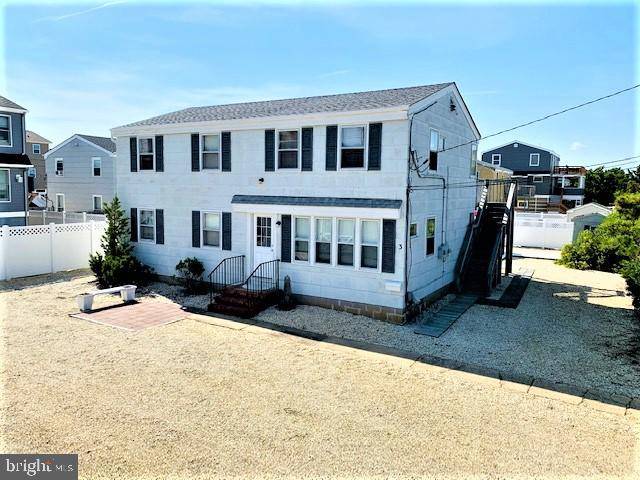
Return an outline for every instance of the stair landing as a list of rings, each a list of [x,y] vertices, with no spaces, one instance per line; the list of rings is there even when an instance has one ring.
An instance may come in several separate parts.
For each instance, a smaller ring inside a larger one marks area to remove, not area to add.
[[[424,312],[418,321],[419,323],[413,333],[435,337],[439,337],[464,313],[477,301],[478,296],[470,294],[458,294],[453,300],[436,312],[432,313]]]

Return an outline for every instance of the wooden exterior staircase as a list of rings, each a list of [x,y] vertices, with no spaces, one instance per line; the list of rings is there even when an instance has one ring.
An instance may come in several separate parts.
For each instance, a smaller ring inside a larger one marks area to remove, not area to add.
[[[515,192],[516,186],[515,182],[502,182],[487,182],[483,188],[477,215],[469,228],[458,263],[456,284],[459,292],[484,296],[489,296],[491,292],[501,281],[503,260],[505,264],[505,274],[511,274],[513,245],[513,235]],[[492,198],[492,202],[487,202],[487,198]],[[494,201],[502,197],[504,201]]]

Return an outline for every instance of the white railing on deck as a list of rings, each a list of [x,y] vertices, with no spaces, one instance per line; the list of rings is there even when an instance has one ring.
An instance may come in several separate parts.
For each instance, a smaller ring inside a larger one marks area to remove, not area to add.
[[[64,271],[88,267],[89,254],[101,251],[100,240],[106,227],[106,222],[89,221],[84,223],[79,223],[36,225],[21,227],[14,227],[4,226],[0,228],[0,280]]]

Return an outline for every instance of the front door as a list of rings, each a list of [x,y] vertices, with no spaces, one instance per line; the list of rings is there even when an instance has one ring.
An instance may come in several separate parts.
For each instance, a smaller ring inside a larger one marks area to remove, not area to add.
[[[270,261],[276,259],[274,231],[275,223],[275,218],[271,216],[264,216],[256,215],[254,218],[254,268],[256,267],[261,263]]]

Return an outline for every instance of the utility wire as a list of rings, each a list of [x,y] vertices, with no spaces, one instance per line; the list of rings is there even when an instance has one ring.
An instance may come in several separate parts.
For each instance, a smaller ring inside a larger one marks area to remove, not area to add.
[[[633,156],[617,160],[610,161],[597,163],[592,165],[586,166],[586,168],[600,167],[601,166],[617,163],[628,163],[633,160],[636,159],[640,158],[640,155],[637,155]]]
[[[640,83],[632,86],[586,102],[549,114],[534,120],[517,125],[513,127],[502,130],[483,137],[480,140],[484,140],[528,126],[533,124],[538,123],[559,115],[605,100],[640,87]],[[479,140],[472,140],[440,150],[438,152],[443,152],[478,142]],[[416,168],[418,169],[424,165],[429,160],[427,159]]]

